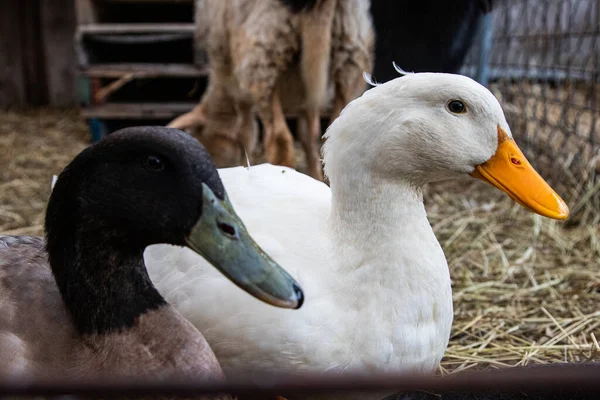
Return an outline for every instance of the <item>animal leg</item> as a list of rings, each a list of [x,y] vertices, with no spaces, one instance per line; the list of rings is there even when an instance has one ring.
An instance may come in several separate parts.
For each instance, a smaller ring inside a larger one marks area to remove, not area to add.
[[[307,167],[308,174],[315,179],[319,180],[323,180],[323,173],[319,155],[320,143],[319,137],[321,129],[320,124],[320,115],[318,109],[309,109],[304,112],[301,118],[298,119],[298,135],[306,155]]]
[[[291,168],[295,168],[295,159],[293,143],[293,137],[287,125],[278,95],[273,91],[268,102],[264,101],[259,103],[259,107],[258,112],[264,127],[264,141],[265,157],[268,162],[275,165],[283,165]]]
[[[250,158],[255,150],[258,137],[258,128],[254,113],[253,112],[253,106],[251,102],[240,102],[238,106],[238,114],[239,121],[238,136],[241,148],[242,154],[247,153]]]
[[[181,115],[170,122],[166,127],[179,129],[181,130],[194,128],[198,128],[204,125],[206,121],[203,104],[201,103],[195,107],[187,113]]]
[[[351,81],[343,81],[336,80],[335,89],[335,93],[333,101],[332,112],[331,110],[329,125],[338,117],[345,106],[357,96],[364,87],[364,83],[362,81],[358,81],[357,84],[352,84]]]
[[[241,116],[239,112],[239,100],[227,90],[227,85],[225,85],[221,75],[213,73],[210,78],[209,85],[204,93],[201,101],[201,105],[194,110],[196,114],[201,113],[204,118],[204,124],[198,139],[202,143],[213,158],[218,168],[227,167],[240,165],[241,157],[239,138]]]
[[[344,100],[344,96],[340,93],[341,89],[338,87],[341,86],[336,84],[336,88],[334,97],[330,116],[329,125],[338,117],[345,106],[345,104],[347,104]]]
[[[205,137],[201,141],[204,146],[214,160],[217,168],[231,167],[240,165],[240,148],[237,141],[228,134],[224,134],[217,132],[213,132],[209,137]]]

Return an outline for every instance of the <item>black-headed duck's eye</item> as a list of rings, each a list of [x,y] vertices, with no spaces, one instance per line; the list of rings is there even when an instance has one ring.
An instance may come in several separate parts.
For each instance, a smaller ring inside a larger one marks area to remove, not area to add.
[[[457,114],[466,113],[466,107],[464,103],[462,101],[458,100],[450,100],[447,105],[448,110],[453,113]]]
[[[144,158],[143,163],[144,168],[151,172],[159,172],[163,171],[165,167],[163,161],[158,157],[153,155],[149,155]]]

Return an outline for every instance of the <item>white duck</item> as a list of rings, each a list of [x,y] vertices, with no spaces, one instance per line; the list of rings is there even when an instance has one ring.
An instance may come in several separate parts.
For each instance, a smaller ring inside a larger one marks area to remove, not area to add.
[[[255,241],[297,280],[304,290],[306,301],[302,308],[293,312],[267,307],[233,286],[201,257],[188,250],[159,244],[146,249],[145,257],[150,276],[162,295],[205,335],[227,375],[265,369],[280,372],[360,371],[433,373],[442,357],[448,343],[453,314],[450,277],[445,256],[427,219],[421,189],[427,183],[469,174],[492,184],[532,211],[557,220],[568,217],[568,207],[533,169],[515,143],[499,102],[486,88],[467,77],[449,74],[412,73],[373,88],[349,104],[328,129],[323,150],[325,168],[331,187],[288,168],[270,165],[221,169],[219,173],[234,206]]]

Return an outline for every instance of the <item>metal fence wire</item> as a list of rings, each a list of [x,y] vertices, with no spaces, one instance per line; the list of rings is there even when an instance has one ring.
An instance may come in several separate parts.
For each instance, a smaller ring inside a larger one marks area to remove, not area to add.
[[[600,203],[600,103],[599,79],[600,63],[600,0],[499,0],[494,2],[494,11],[483,21],[480,37],[467,56],[462,73],[483,80],[501,102],[516,140],[532,163],[570,202],[573,214],[588,203],[598,210]]]

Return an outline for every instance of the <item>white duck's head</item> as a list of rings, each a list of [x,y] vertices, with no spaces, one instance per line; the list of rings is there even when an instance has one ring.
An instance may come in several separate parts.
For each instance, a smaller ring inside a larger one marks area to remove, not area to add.
[[[499,102],[489,90],[472,79],[460,75],[437,73],[415,73],[403,76],[375,87],[347,105],[339,117],[331,125],[324,136],[328,139],[323,147],[325,170],[332,182],[341,177],[361,173],[389,182],[400,181],[416,186],[465,174],[484,180],[505,192],[517,202],[535,213],[555,219],[567,219],[569,211],[567,205],[532,167],[515,142]]]

